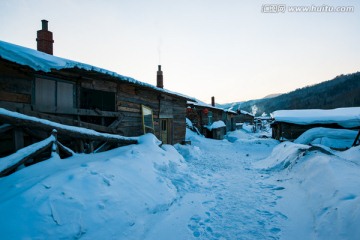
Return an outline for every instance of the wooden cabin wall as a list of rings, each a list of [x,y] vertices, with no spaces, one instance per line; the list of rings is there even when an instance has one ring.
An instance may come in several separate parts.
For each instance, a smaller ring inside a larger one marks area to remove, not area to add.
[[[219,120],[223,121],[223,110],[211,109],[208,110],[212,112],[212,123],[217,121],[221,121]]]
[[[235,124],[235,117],[234,119],[235,115],[236,114],[234,114],[227,112],[223,112],[223,120],[226,126],[226,130],[227,132],[232,131],[234,131],[236,127]]]
[[[146,89],[142,89],[133,85],[125,84],[118,84],[117,103],[117,107],[118,111],[121,111],[124,116],[121,125],[122,130],[126,136],[138,136],[143,134],[143,127],[141,105],[151,108],[153,112],[154,128],[154,133],[157,138],[161,139],[160,132],[160,119],[168,119],[171,123],[170,143],[173,144],[180,143],[185,140],[186,124],[185,120],[186,110],[186,100],[164,94]]]
[[[153,115],[154,119],[158,119],[158,105],[157,94],[154,94],[153,92],[140,89],[133,85],[120,83],[117,87],[117,111],[121,112],[122,117],[121,122],[118,129],[126,136],[139,136],[144,134],[143,125],[141,105],[145,105],[153,110]],[[158,123],[154,122],[155,133],[158,128]]]
[[[271,125],[272,129],[272,138],[279,140],[283,138],[289,140],[294,140],[300,136],[302,134],[308,130],[314,128],[321,127],[328,128],[343,129],[345,128],[337,124],[319,124],[301,125],[289,123],[281,122],[276,122]]]
[[[246,114],[239,114],[235,116],[235,122],[238,123],[246,123],[244,122],[253,123],[254,121],[254,117]]]
[[[33,81],[33,77],[27,74],[19,72],[19,71],[9,66],[8,64],[1,62],[0,67],[0,73],[1,71],[0,80],[0,108],[1,106],[1,101],[8,102],[31,104],[31,100]]]
[[[49,73],[37,73],[30,69],[21,70],[21,66],[12,63],[4,62],[0,59],[0,107],[5,107],[16,112],[20,104],[24,104],[27,110],[42,113],[47,116],[58,116],[59,118],[70,118],[68,124],[79,120],[88,123],[87,127],[94,126],[96,131],[106,131],[106,127],[113,123],[117,125],[116,129],[116,133],[126,136],[139,136],[144,134],[142,114],[142,105],[152,109],[154,122],[154,134],[160,139],[160,118],[168,118],[171,125],[171,144],[180,143],[185,140],[186,124],[185,120],[186,110],[186,99],[170,95],[154,90],[135,85],[131,83],[116,82],[116,79],[111,81],[99,74],[77,69],[56,71]],[[41,78],[54,80],[60,82],[68,82],[74,84],[74,105],[72,109],[46,108],[35,105],[35,95],[34,82],[37,77]],[[84,89],[96,90],[114,94],[114,110],[98,111],[95,109],[85,109],[81,107],[81,95]],[[56,117],[48,119],[55,121]]]
[[[183,142],[185,140],[186,128],[186,123],[185,119],[186,113],[186,101],[184,100],[178,99],[174,99],[172,98],[167,101],[169,105],[169,108],[172,108],[173,117],[172,120],[172,131],[173,129],[172,135],[173,137],[172,144],[179,143]]]

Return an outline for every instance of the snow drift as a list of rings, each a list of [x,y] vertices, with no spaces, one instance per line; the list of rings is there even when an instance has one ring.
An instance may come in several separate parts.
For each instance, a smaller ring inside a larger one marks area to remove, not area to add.
[[[97,154],[83,155],[77,155],[64,160],[54,157],[48,160],[26,168],[0,180],[1,193],[0,198],[0,223],[0,235],[2,239],[75,239],[83,237],[87,239],[141,239],[145,233],[151,229],[154,224],[149,222],[149,217],[165,211],[181,196],[182,189],[186,187],[191,178],[187,176],[186,180],[181,176],[186,173],[186,166],[183,159],[171,145],[158,146],[159,142],[153,135],[149,134],[139,138],[139,145],[132,145]]]

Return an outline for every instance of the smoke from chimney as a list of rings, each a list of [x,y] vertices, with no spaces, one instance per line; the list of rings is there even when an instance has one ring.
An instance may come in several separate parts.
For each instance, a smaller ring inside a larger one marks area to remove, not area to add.
[[[45,53],[53,55],[53,45],[54,41],[53,39],[53,35],[51,31],[48,31],[48,21],[46,20],[42,20],[42,29],[37,31],[37,39],[36,37],[37,45],[37,50]]]
[[[163,73],[161,69],[161,65],[158,65],[157,78],[157,85],[155,85],[159,88],[163,88],[164,87],[163,84]]]

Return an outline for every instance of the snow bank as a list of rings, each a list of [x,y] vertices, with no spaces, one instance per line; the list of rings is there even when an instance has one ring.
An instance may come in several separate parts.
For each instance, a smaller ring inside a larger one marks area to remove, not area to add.
[[[340,108],[328,110],[315,109],[303,110],[280,110],[273,113],[275,121],[280,122],[284,122],[298,124],[302,125],[315,124],[333,124],[335,123],[347,128],[352,128],[360,126],[360,107],[353,107],[351,108]]]
[[[296,144],[291,142],[283,142],[274,148],[270,156],[263,160],[258,162],[254,163],[254,167],[266,170],[267,171],[280,171],[288,168],[290,169],[296,164],[300,157],[304,155],[306,150],[310,148],[310,146],[300,144]]]
[[[183,194],[184,189],[191,185],[191,177],[187,172],[187,167],[184,160],[171,145],[165,145],[161,148],[156,144],[160,143],[151,133],[139,138],[139,145],[132,145],[97,154],[77,155],[64,160],[55,157],[43,162],[28,167],[9,176],[0,179],[0,223],[0,235],[2,239],[76,239],[80,238],[89,239],[142,239],[154,226],[160,215],[168,210]]]
[[[225,127],[226,127],[225,123],[221,120],[213,122],[209,127],[209,125],[205,126],[207,129],[211,131],[211,130],[220,128]]]
[[[286,216],[285,220],[281,229],[283,239],[359,239],[360,235],[360,207],[360,190],[359,186],[360,182],[360,161],[360,146],[352,148],[344,152],[332,151],[331,153],[322,148],[309,146],[290,142],[284,142],[275,147],[271,155],[266,159],[253,164],[256,167],[265,170],[269,173],[269,180],[274,185],[278,195],[278,199],[276,209]]]
[[[282,198],[279,202],[279,207],[289,218],[287,224],[288,228],[283,230],[283,235],[284,239],[292,239],[296,238],[309,239],[359,239],[360,235],[360,190],[359,186],[360,182],[360,165],[352,162],[345,156],[350,155],[355,156],[360,159],[359,147],[348,150],[342,154],[344,158],[326,154],[318,151],[312,151],[305,155],[291,171],[281,177],[275,176],[281,182],[284,189],[282,192]]]
[[[357,135],[357,131],[342,129],[318,128],[313,128],[305,132],[294,141],[294,143],[305,144],[320,144],[328,147],[340,149],[350,148],[352,145]]]

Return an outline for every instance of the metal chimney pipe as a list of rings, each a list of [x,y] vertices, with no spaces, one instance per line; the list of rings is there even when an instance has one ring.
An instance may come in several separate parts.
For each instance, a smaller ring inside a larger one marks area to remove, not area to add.
[[[164,87],[163,82],[163,73],[161,69],[161,65],[158,65],[157,78],[157,85],[155,85],[159,88],[163,88]]]
[[[214,108],[215,106],[215,97],[213,95],[211,98],[211,104]]]

